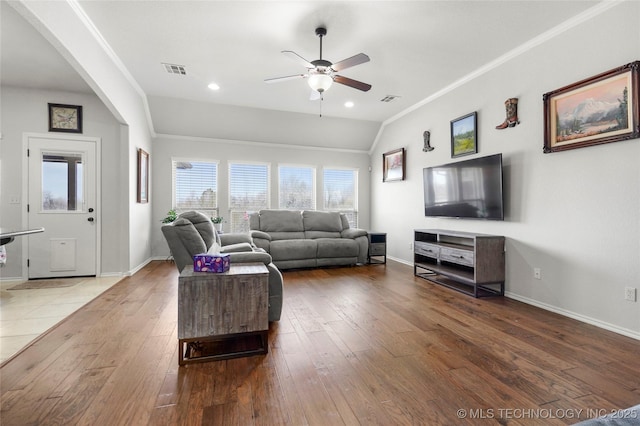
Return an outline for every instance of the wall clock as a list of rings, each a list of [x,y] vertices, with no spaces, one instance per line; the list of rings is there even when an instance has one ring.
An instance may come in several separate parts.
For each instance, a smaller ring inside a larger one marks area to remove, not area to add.
[[[48,103],[49,113],[49,131],[57,132],[82,133],[82,106],[69,105]]]

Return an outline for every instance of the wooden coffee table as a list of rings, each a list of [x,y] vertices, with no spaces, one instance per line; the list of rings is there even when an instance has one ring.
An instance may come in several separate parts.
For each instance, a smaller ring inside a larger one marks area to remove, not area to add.
[[[178,317],[179,365],[190,363],[226,359],[268,353],[268,270],[263,263],[245,263],[243,264],[231,264],[229,271],[224,273],[194,272],[191,265],[185,267],[179,277],[178,294]]]

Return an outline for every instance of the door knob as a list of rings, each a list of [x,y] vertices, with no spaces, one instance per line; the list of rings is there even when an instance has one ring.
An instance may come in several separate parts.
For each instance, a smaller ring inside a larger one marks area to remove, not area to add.
[[[90,213],[94,211],[94,209],[93,208],[89,208],[88,211]]]
[[[94,220],[94,218],[93,217],[89,217],[87,220],[90,222],[93,222]]]

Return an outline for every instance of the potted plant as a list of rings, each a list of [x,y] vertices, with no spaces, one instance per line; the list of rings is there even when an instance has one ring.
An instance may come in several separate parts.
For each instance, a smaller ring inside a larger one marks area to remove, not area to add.
[[[223,217],[215,216],[217,217],[212,217],[211,220],[214,225],[215,229],[219,232],[222,232],[222,228],[223,228],[222,224],[223,220]]]
[[[177,214],[175,210],[173,209],[171,209],[167,214],[167,215],[162,221],[163,224],[171,223],[177,219]]]

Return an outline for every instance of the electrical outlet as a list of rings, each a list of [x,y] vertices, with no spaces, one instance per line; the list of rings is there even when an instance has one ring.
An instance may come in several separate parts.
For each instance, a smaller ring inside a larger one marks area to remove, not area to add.
[[[625,300],[626,300],[634,302],[637,300],[637,289],[632,287],[625,287]]]
[[[534,278],[540,280],[541,278],[541,269],[539,268],[535,268],[533,269],[534,273]]]
[[[413,250],[413,242],[410,242],[409,245],[409,249],[412,250]]]

